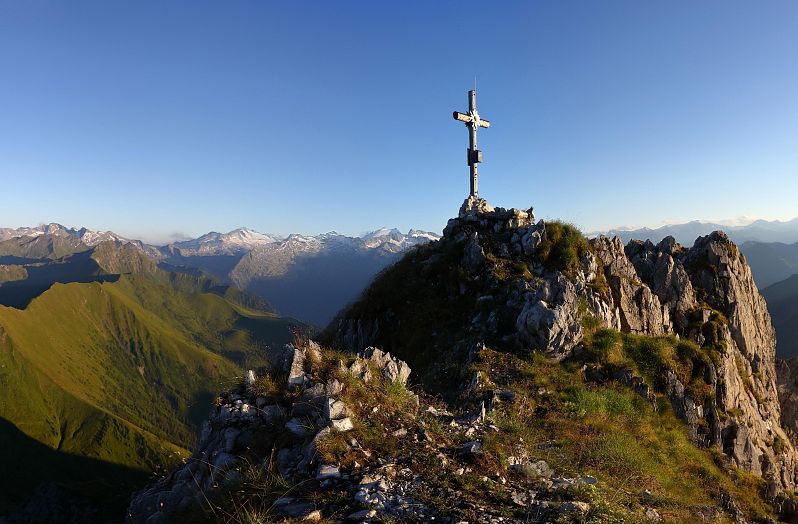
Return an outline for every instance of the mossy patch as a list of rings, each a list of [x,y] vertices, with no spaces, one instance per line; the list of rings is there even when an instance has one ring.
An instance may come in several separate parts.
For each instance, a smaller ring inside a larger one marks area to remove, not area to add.
[[[550,271],[560,271],[567,275],[571,275],[579,268],[582,255],[593,250],[585,237],[577,227],[568,223],[554,220],[545,223],[546,229],[541,241],[536,250],[536,255],[540,262]]]

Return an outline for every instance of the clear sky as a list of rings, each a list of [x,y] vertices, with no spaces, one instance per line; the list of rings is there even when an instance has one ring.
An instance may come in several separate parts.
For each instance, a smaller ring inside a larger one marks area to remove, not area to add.
[[[798,1],[626,1],[419,2],[113,1],[0,1],[0,225],[17,226],[53,221],[157,240],[243,226],[274,233],[335,231],[355,235],[384,225],[440,231],[468,193],[466,128],[452,119],[452,110],[466,110],[466,93],[477,76],[479,111],[493,126],[478,135],[486,161],[481,165],[480,193],[496,206],[535,207],[538,217],[567,219],[588,230],[618,226],[733,217],[793,218],[798,209]]]

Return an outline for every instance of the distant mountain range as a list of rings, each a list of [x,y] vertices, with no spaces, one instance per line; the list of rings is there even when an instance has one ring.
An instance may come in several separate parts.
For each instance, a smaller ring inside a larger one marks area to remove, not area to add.
[[[224,233],[210,232],[199,237],[162,246],[156,246],[110,232],[71,228],[53,223],[36,227],[0,228],[0,265],[34,261],[38,259],[55,259],[85,251],[106,241],[133,247],[164,268],[171,271],[204,273],[224,283],[233,284],[266,300],[283,314],[323,327],[339,309],[355,298],[377,273],[392,263],[408,248],[440,238],[436,234],[412,229],[405,234],[396,229],[383,228],[358,237],[350,237],[333,232],[312,236],[293,234],[286,236],[266,234],[243,228]],[[0,280],[5,273],[0,269]]]
[[[739,244],[750,241],[794,243],[798,241],[798,218],[787,221],[774,221],[758,220],[746,225],[733,226],[701,221],[693,221],[681,224],[666,225],[658,228],[620,229],[591,232],[588,236],[596,236],[600,234],[611,236],[619,236],[625,242],[634,239],[644,240],[649,239],[655,243],[668,236],[673,236],[679,243],[688,247],[692,245],[697,238],[718,230],[726,232],[730,239]]]

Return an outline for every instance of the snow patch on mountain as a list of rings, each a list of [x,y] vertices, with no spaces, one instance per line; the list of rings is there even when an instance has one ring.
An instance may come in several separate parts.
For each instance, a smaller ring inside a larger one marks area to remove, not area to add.
[[[277,236],[262,233],[246,228],[239,228],[227,233],[211,232],[194,239],[172,243],[166,247],[180,255],[185,256],[231,255],[245,253],[259,246],[273,243],[282,239]]]

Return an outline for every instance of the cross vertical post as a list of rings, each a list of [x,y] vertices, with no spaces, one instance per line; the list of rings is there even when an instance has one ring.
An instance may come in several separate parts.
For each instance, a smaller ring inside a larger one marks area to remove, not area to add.
[[[468,93],[468,113],[465,114],[454,111],[453,115],[454,119],[463,122],[469,129],[469,147],[467,151],[467,156],[470,175],[470,196],[478,197],[478,173],[477,164],[481,162],[483,157],[481,151],[477,149],[477,127],[490,128],[490,122],[480,118],[476,108],[476,91],[471,89]]]
[[[477,145],[477,126],[472,123],[469,126],[469,140],[468,161],[470,173],[470,195],[478,196],[478,174],[477,165],[480,160],[474,158],[476,152],[478,152]],[[468,92],[468,106],[469,114],[473,115],[476,111],[476,93],[474,89]]]

